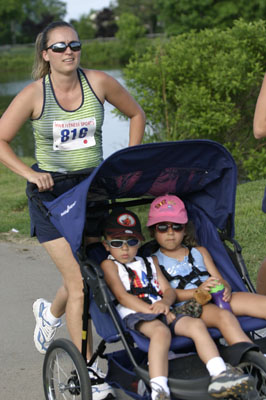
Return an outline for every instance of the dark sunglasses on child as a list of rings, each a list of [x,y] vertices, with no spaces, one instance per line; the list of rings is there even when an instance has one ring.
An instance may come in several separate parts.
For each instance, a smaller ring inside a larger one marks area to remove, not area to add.
[[[51,45],[44,50],[46,50],[50,49],[54,52],[59,53],[63,53],[67,48],[68,46],[72,51],[76,52],[81,50],[81,43],[78,41],[71,41],[71,42],[67,44],[64,42],[58,42]]]
[[[130,247],[133,247],[138,245],[139,244],[139,240],[136,238],[129,238],[131,239],[123,240],[119,239],[115,239],[108,241],[110,240],[105,240],[106,243],[112,248],[122,248],[124,244],[126,244]]]
[[[166,233],[170,227],[173,231],[177,232],[181,232],[184,228],[184,224],[174,223],[157,223],[155,227],[157,232],[164,233]]]

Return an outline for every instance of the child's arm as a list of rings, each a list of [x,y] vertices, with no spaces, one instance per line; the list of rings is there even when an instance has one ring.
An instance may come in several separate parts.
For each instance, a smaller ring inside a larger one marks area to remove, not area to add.
[[[170,306],[176,302],[176,295],[175,291],[170,285],[166,278],[164,276],[158,264],[157,258],[155,257],[153,258],[155,267],[156,267],[157,279],[160,286],[161,292],[162,290],[163,295],[162,299],[150,305],[150,309],[151,309],[156,313],[163,313],[168,316],[170,310]],[[174,314],[173,317],[174,319]]]
[[[149,307],[150,305],[146,303],[140,299],[138,297],[127,292],[119,276],[118,271],[117,265],[111,260],[104,260],[101,264],[101,268],[103,269],[106,282],[112,292],[120,304],[137,312],[148,313],[152,313]]]
[[[204,282],[199,287],[206,290],[210,290],[210,288],[216,286],[218,280],[218,283],[220,283],[224,284],[225,288],[224,295],[223,297],[224,301],[230,301],[231,297],[231,287],[229,283],[223,278],[216,266],[210,254],[206,248],[204,247],[198,247],[197,250],[199,250],[202,255],[207,270],[211,276]]]

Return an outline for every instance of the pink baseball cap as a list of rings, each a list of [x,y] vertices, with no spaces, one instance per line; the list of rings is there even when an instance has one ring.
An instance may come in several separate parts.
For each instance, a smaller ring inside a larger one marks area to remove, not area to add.
[[[188,222],[188,218],[184,203],[181,199],[174,195],[165,195],[156,198],[151,204],[148,216],[148,221],[146,225],[151,226],[161,222],[172,222],[177,223],[184,224]]]

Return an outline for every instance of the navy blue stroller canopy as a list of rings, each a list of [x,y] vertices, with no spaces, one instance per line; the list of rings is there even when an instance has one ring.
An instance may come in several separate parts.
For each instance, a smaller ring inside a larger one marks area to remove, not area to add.
[[[70,244],[74,253],[78,250],[81,244],[86,215],[86,208],[87,202],[92,200],[155,197],[166,194],[175,194],[182,198],[188,208],[193,207],[203,210],[215,227],[221,230],[229,227],[229,236],[234,237],[234,219],[235,197],[237,178],[237,171],[235,163],[229,152],[219,143],[207,140],[185,140],[187,141],[168,142],[147,144],[129,147],[114,153],[93,170],[92,174],[78,185],[51,202],[44,202],[50,216],[50,220]]]

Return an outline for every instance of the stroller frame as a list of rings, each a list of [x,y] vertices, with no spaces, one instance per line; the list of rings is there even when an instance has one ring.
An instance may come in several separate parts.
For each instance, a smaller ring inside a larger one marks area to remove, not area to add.
[[[107,199],[110,203],[99,207],[109,209],[121,205],[128,207],[150,203],[155,197],[167,193],[176,194],[184,200],[189,214],[199,231],[205,230],[200,238],[201,244],[209,248],[208,244],[215,231],[224,249],[221,257],[215,245],[209,250],[216,261],[221,258],[221,265],[225,262],[230,264],[230,270],[222,272],[235,290],[249,290],[255,292],[241,253],[241,247],[234,238],[234,216],[236,181],[236,166],[229,152],[220,144],[207,140],[188,140],[179,142],[158,143],[136,146],[116,152],[94,170],[91,175],[75,187],[52,202],[43,202],[45,210],[51,221],[69,242],[80,266],[84,285],[84,299],[82,341],[82,354],[68,339],[56,339],[49,347],[45,357],[43,368],[43,381],[46,400],[69,399],[92,399],[92,387],[86,364],[86,354],[88,335],[88,322],[91,315],[97,331],[101,331],[101,323],[96,320],[107,316],[112,323],[111,334],[99,333],[103,338],[89,362],[90,367],[99,356],[108,359],[109,367],[106,379],[113,387],[123,388],[123,383],[114,381],[112,373],[114,353],[105,355],[106,343],[121,342],[128,361],[135,386],[143,382],[146,389],[141,395],[137,391],[124,390],[133,398],[150,399],[148,365],[140,362],[138,357],[145,362],[148,341],[126,331],[116,311],[112,297],[104,280],[104,276],[99,264],[103,256],[99,244],[86,249],[84,238],[85,217],[87,212],[87,203],[92,200],[102,201]],[[226,362],[240,366],[255,378],[256,386],[255,390],[242,396],[243,399],[252,400],[266,399],[266,360],[260,350],[266,348],[265,340],[256,332],[266,326],[266,321],[255,318],[239,317],[243,329],[254,339],[254,344],[242,343],[232,346],[222,345],[219,341],[221,335],[217,329],[210,329],[211,334],[218,344],[220,352]],[[169,385],[171,392],[171,398],[182,400],[209,400],[213,398],[207,393],[210,376],[196,354],[190,354],[194,344],[188,338],[178,337],[171,347],[179,354],[181,350],[186,353],[169,362]],[[61,361],[66,359],[70,366],[67,373],[62,373]],[[154,162],[155,172],[147,167],[147,158]],[[234,250],[224,244],[227,240],[233,244]],[[182,376],[182,372],[189,370],[189,377]],[[93,212],[98,206],[90,206],[88,211]],[[77,220],[74,225],[69,226],[71,219]],[[205,229],[211,226],[211,231],[206,234]],[[190,370],[193,363],[195,371]]]

